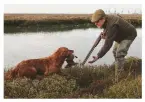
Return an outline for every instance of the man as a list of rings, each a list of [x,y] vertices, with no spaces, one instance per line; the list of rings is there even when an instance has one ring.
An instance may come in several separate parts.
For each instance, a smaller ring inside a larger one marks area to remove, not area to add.
[[[97,55],[98,56],[93,56],[93,60],[91,61],[89,61],[89,63],[93,63],[98,60],[98,59],[103,57],[109,50],[112,46],[114,41],[116,42],[114,47],[113,49],[113,53],[118,70],[124,70],[123,68],[125,60],[124,58],[127,54],[128,50],[130,46],[134,40],[136,38],[137,34],[135,27],[131,24],[129,23],[119,16],[115,15],[106,15],[102,9],[99,9],[95,11],[95,12],[92,16],[91,22],[95,24],[98,28],[103,28],[104,30],[102,34],[101,32],[101,38],[105,39],[105,42],[103,46]]]

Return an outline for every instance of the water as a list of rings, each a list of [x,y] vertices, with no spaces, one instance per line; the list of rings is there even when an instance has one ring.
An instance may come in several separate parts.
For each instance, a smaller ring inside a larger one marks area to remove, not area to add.
[[[88,52],[91,48],[94,42],[99,34],[102,30],[98,29],[96,29],[90,28],[92,29],[88,29],[84,30],[85,29],[68,31],[60,32],[47,32],[29,33],[9,34],[5,34],[4,37],[4,65],[6,69],[15,65],[19,62],[23,60],[37,58],[45,57],[50,55],[58,48],[64,46],[64,47],[68,47],[69,49],[73,49],[78,57],[75,61],[80,62],[82,62],[86,56]],[[140,58],[142,57],[142,29],[138,28],[137,31],[138,35],[137,37],[131,46],[128,52],[128,55],[126,56],[134,56]],[[113,46],[108,53],[102,58],[100,59],[92,65],[110,64],[113,63],[114,60],[112,52],[112,51]],[[95,49],[88,60],[91,60],[91,58],[93,55],[97,55],[98,52],[102,46],[104,42],[104,40],[103,39]]]

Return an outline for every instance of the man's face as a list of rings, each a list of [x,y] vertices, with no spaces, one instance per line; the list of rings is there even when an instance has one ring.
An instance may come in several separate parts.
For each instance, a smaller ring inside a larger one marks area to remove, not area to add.
[[[98,28],[102,28],[105,21],[105,18],[103,18],[99,20],[93,23],[95,23],[95,24]]]

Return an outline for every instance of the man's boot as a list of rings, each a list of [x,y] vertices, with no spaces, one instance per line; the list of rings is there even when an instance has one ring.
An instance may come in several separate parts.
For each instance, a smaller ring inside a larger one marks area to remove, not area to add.
[[[125,59],[123,58],[117,58],[115,65],[115,82],[118,82],[119,76],[121,76],[121,75],[124,71],[124,69]]]

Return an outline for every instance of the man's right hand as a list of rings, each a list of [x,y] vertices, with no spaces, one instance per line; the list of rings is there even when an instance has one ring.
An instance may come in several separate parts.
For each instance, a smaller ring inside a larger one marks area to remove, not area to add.
[[[93,56],[93,60],[89,61],[88,63],[92,64],[93,63],[99,59],[98,56]]]
[[[102,39],[106,39],[106,34],[103,32],[101,32],[101,37]]]

